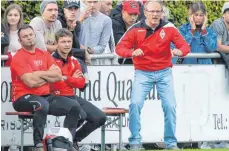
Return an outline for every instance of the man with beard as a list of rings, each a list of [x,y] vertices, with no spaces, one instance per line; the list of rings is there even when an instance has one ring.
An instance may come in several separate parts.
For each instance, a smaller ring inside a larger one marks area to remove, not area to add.
[[[20,45],[21,43],[22,48],[18,50],[13,59],[10,67],[11,71],[12,85],[12,100],[14,109],[19,112],[33,112],[33,129],[34,151],[44,151],[42,142],[47,116],[48,114],[56,116],[66,116],[64,123],[64,127],[68,128],[74,137],[75,135],[76,129],[79,118],[80,109],[80,105],[74,100],[65,97],[50,95],[50,83],[51,83],[65,79],[63,78],[60,68],[56,64],[54,60],[51,56],[47,51],[43,51],[35,47],[35,35],[34,31],[32,27],[28,25],[24,25],[18,30],[18,34]]]
[[[59,20],[57,20],[58,10],[58,6],[55,0],[44,0],[40,5],[40,10],[41,16],[33,18],[30,23],[30,24],[33,28],[36,34],[36,46],[41,49],[49,51],[51,53],[57,49],[57,46],[55,40],[55,34],[58,30],[62,28],[62,26]]]
[[[223,7],[222,9],[223,17],[220,18],[214,21],[211,26],[216,32],[217,34],[217,42],[218,48],[217,46],[217,51],[219,51],[222,57],[225,62],[228,69],[229,69],[229,2],[225,2]]]
[[[112,6],[113,0],[104,0],[106,1],[101,1],[101,5],[100,12],[108,16],[109,16],[112,9]]]

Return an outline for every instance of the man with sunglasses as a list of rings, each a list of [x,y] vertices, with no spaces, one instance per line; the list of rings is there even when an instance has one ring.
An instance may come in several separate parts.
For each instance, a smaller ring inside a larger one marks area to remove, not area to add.
[[[141,138],[140,131],[141,127],[140,118],[141,109],[143,108],[144,102],[147,94],[151,91],[153,84],[155,84],[162,103],[164,114],[164,140],[166,149],[173,150],[180,150],[177,146],[177,140],[175,135],[176,127],[176,101],[174,91],[172,71],[172,61],[171,63],[172,56],[186,56],[190,50],[190,48],[188,44],[173,24],[164,21],[160,19],[163,11],[161,3],[156,1],[149,1],[145,3],[144,12],[146,19],[139,22],[130,28],[121,39],[116,48],[116,53],[120,56],[126,58],[132,57],[135,69],[135,77],[132,88],[131,97],[131,103],[129,107],[129,127],[131,134],[129,141],[131,150],[140,150],[141,144]],[[170,46],[171,41],[175,44],[176,48],[171,53]]]

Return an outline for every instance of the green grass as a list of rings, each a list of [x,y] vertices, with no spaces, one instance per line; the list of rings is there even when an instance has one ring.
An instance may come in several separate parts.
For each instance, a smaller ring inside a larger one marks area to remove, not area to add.
[[[183,151],[229,151],[229,149],[183,149],[185,150],[180,150]],[[164,151],[162,150],[146,150],[149,151]],[[169,150],[168,149],[168,151],[169,151]]]

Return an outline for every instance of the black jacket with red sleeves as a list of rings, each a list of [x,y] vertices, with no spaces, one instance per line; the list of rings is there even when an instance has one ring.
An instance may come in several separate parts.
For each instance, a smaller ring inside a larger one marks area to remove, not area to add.
[[[61,57],[58,53],[59,52],[55,52],[53,55],[53,57],[56,63],[60,68],[62,72],[62,75],[67,77],[68,78],[64,81],[60,81],[52,83],[51,84],[51,91],[54,95],[67,96],[73,96],[75,95],[74,90],[74,88],[84,88],[85,84],[85,79],[83,76],[76,78],[73,76],[75,72],[80,71],[82,71],[79,63],[76,58],[75,58],[72,56],[68,56],[68,58],[66,60]]]
[[[174,45],[175,43],[176,48],[182,50],[184,56],[188,54],[190,50],[190,48],[188,44],[179,32],[178,30],[172,23],[161,20],[159,26],[154,30],[145,24],[145,20],[142,20],[131,27],[123,36],[119,42],[116,47],[116,53],[120,56],[126,58],[132,57],[132,51],[137,49],[141,49],[144,53],[144,55],[140,57],[134,57],[133,62],[136,69],[148,71],[155,71],[164,69],[168,67],[172,67],[172,54],[170,48],[171,41]]]

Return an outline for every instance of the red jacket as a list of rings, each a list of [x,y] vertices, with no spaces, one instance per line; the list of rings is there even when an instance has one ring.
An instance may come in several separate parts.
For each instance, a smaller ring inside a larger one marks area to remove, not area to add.
[[[74,88],[83,88],[85,85],[85,78],[83,77],[76,78],[72,77],[75,71],[78,70],[82,71],[79,63],[75,57],[69,56],[65,61],[56,51],[53,55],[53,57],[57,64],[60,68],[62,72],[62,75],[67,77],[67,80],[63,81],[59,81],[51,84],[51,91],[54,95],[67,96],[71,96],[75,95],[74,90]]]
[[[123,36],[119,42],[116,47],[116,52],[120,57],[128,58],[132,57],[132,51],[140,48],[144,52],[144,56],[138,57],[133,57],[133,62],[136,69],[148,71],[155,71],[164,69],[168,67],[172,67],[172,56],[170,48],[171,41],[174,45],[175,43],[176,48],[182,50],[184,56],[188,54],[190,50],[190,48],[188,44],[179,32],[172,23],[167,22],[160,20],[159,26],[154,30],[145,24],[145,20],[137,23],[128,30]]]

